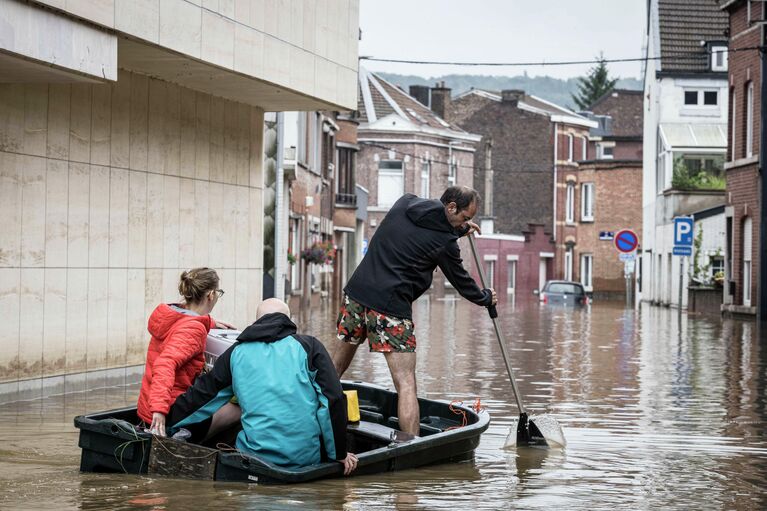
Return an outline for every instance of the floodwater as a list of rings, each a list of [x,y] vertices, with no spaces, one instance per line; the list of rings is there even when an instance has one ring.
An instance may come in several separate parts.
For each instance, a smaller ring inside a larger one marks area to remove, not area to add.
[[[506,451],[501,448],[518,413],[490,322],[483,310],[461,300],[424,297],[415,304],[418,345],[418,379],[420,396],[473,402],[478,396],[491,413],[491,426],[483,436],[474,461],[380,475],[331,480],[289,487],[187,481],[127,475],[78,473],[77,433],[72,424],[73,416],[135,403],[139,387],[134,384],[0,406],[0,509],[335,509],[354,510],[377,509],[763,509],[767,508],[767,412],[765,408],[767,341],[760,343],[753,323],[682,316],[681,328],[676,310],[645,306],[634,312],[620,306],[597,304],[582,310],[550,308],[531,301],[500,304],[502,326],[525,405],[531,413],[551,413],[562,424],[568,444],[564,450],[524,448]],[[361,348],[346,377],[390,385],[391,381],[383,357]],[[299,320],[325,342],[330,341],[336,311],[328,305]]]

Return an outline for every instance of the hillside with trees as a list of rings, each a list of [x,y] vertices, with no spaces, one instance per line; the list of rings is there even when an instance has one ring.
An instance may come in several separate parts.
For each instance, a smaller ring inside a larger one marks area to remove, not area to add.
[[[540,77],[532,77],[525,75],[511,77],[503,76],[455,74],[426,78],[414,75],[405,75],[389,73],[376,73],[407,91],[410,85],[424,85],[433,86],[438,82],[444,81],[446,86],[451,88],[453,95],[475,88],[497,91],[505,89],[520,89],[528,93],[569,108],[577,109],[572,96],[578,94],[581,78],[560,79],[546,76]],[[617,79],[614,87],[625,89],[642,90],[642,81],[634,78]]]

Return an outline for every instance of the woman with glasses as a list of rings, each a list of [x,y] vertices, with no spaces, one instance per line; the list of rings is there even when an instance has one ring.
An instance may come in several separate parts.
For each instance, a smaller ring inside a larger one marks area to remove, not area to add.
[[[234,328],[227,323],[215,320],[209,315],[224,292],[219,286],[219,278],[215,270],[208,268],[195,268],[181,273],[178,289],[184,301],[178,304],[159,304],[149,317],[148,330],[151,335],[138,403],[138,416],[149,425],[150,432],[165,437],[165,419],[177,397],[187,390],[204,368],[204,351],[208,332],[212,328]],[[227,424],[231,423],[231,415],[239,416],[239,406],[231,404],[218,411],[228,417]],[[209,422],[203,426],[206,431],[212,426]],[[211,421],[215,427],[221,416]]]

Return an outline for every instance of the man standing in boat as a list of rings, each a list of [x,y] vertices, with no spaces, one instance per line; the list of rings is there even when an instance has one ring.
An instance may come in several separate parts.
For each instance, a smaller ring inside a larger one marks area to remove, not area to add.
[[[491,289],[480,289],[463,266],[457,239],[474,231],[480,232],[479,227],[471,221],[478,209],[479,195],[475,190],[464,186],[453,186],[446,190],[439,201],[420,198],[412,194],[406,194],[397,200],[380,224],[370,242],[367,253],[346,285],[344,299],[337,321],[337,337],[340,342],[333,353],[333,362],[340,378],[349,366],[359,345],[368,340],[371,351],[384,353],[398,396],[398,414],[400,430],[418,436],[420,421],[415,379],[416,343],[412,318],[412,302],[430,288],[434,270],[439,267],[453,287],[465,298],[481,306],[496,305],[496,292]]]

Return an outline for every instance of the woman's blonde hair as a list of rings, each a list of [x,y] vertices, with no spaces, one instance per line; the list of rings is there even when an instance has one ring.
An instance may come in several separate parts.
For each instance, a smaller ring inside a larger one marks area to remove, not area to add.
[[[179,292],[183,297],[187,303],[198,303],[202,301],[206,294],[217,289],[219,285],[219,278],[215,270],[205,267],[197,268],[181,272],[180,279],[178,288]]]

